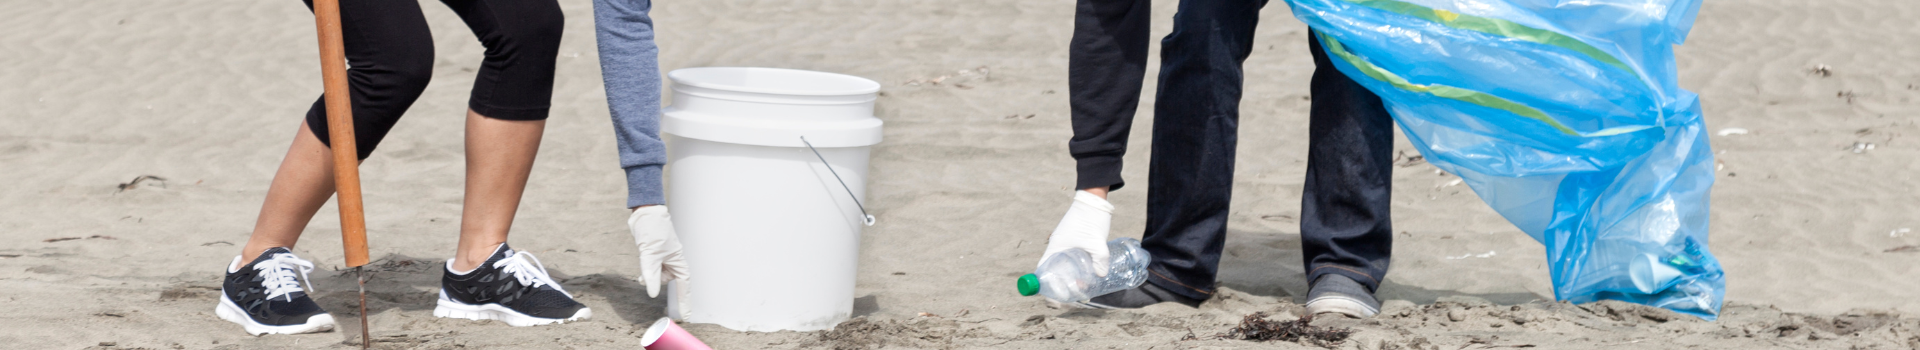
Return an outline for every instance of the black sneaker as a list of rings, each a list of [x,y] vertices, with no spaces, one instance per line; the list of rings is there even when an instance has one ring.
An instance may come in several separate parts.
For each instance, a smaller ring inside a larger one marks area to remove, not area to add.
[[[334,327],[334,319],[315,303],[301,286],[314,266],[311,262],[298,258],[287,249],[277,247],[268,249],[252,262],[244,266],[240,265],[240,257],[236,256],[230,264],[223,283],[220,303],[216,308],[216,315],[222,319],[239,324],[251,335],[274,334],[294,334],[329,331]]]
[[[1330,313],[1342,315],[1353,318],[1370,318],[1379,312],[1380,304],[1372,293],[1363,285],[1343,275],[1335,274],[1325,274],[1312,283],[1309,290],[1309,299],[1306,305],[1309,313],[1315,315]]]
[[[550,278],[544,267],[531,253],[513,251],[503,242],[489,259],[473,270],[463,274],[454,272],[451,258],[447,262],[437,307],[434,312],[436,317],[476,320],[501,320],[513,326],[523,327],[581,320],[591,317],[591,310],[577,302],[554,281]]]
[[[1143,283],[1141,286],[1091,298],[1080,306],[1103,309],[1133,309],[1166,302],[1173,302],[1195,308],[1205,300],[1189,298],[1172,292],[1151,283]]]

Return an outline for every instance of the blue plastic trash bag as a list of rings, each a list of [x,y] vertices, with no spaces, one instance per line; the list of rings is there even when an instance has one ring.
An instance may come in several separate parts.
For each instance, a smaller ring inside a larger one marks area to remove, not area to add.
[[[1708,194],[1714,177],[1713,162],[1696,95],[1678,87],[1673,46],[1682,43],[1698,10],[1699,0],[1287,0],[1295,16],[1311,26],[1338,69],[1381,97],[1412,143],[1435,165],[1461,177],[1497,212],[1546,246],[1556,298],[1577,303],[1611,299],[1661,307],[1713,320],[1724,298],[1724,275],[1717,261],[1707,250]]]

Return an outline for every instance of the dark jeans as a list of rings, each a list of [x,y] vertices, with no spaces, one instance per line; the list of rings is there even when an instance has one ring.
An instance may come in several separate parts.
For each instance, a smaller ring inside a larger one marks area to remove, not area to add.
[[[1164,38],[1149,169],[1147,226],[1142,246],[1153,255],[1149,282],[1188,297],[1203,299],[1211,297],[1225,240],[1237,138],[1238,109],[1243,79],[1242,64],[1252,49],[1253,34],[1264,0],[1182,0],[1174,20],[1174,31]],[[1308,168],[1302,202],[1302,248],[1309,281],[1329,273],[1345,275],[1374,290],[1387,270],[1392,239],[1389,212],[1393,121],[1379,98],[1336,70],[1316,40],[1309,41],[1316,67],[1311,83],[1310,138]],[[1121,159],[1144,78],[1150,0],[1079,0],[1070,52],[1070,90],[1074,135],[1068,146],[1078,165],[1077,188],[1120,186]]]

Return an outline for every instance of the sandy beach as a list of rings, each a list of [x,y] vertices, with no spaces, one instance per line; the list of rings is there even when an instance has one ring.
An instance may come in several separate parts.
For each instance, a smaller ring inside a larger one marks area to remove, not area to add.
[[[853,320],[823,332],[737,332],[713,325],[685,324],[689,331],[721,349],[879,348],[1164,349],[1318,348],[1314,342],[1257,342],[1221,337],[1251,313],[1287,321],[1305,311],[1298,217],[1306,155],[1307,81],[1313,69],[1302,26],[1281,1],[1266,5],[1246,76],[1231,219],[1218,296],[1197,308],[1168,304],[1126,311],[1059,310],[1015,293],[1012,279],[1033,269],[1049,233],[1069,203],[1074,170],[1066,145],[1070,135],[1066,64],[1074,1],[707,0],[658,2],[654,10],[663,69],[714,66],[766,66],[852,74],[882,83],[876,114],[885,121],[885,142],[874,147],[866,204],[881,220],[864,231]],[[1393,187],[1394,262],[1379,295],[1387,304],[1374,320],[1319,319],[1313,325],[1351,328],[1351,339],[1327,347],[1346,349],[1660,349],[1920,349],[1920,161],[1920,2],[1905,0],[1804,1],[1708,1],[1678,59],[1682,86],[1700,94],[1710,131],[1738,127],[1750,132],[1711,137],[1721,168],[1712,194],[1711,248],[1725,266],[1728,291],[1722,317],[1713,322],[1616,301],[1577,305],[1554,302],[1543,249],[1447,175],[1422,162],[1396,162]],[[246,241],[274,170],[320,85],[312,14],[297,1],[36,1],[14,3],[0,18],[0,180],[0,347],[30,349],[230,349],[358,347],[358,296],[342,262],[336,207],[323,207],[294,251],[320,266],[311,277],[317,299],[343,326],[327,333],[255,337],[214,316],[222,269]],[[567,19],[547,133],[510,240],[515,248],[537,253],[557,279],[597,313],[587,322],[531,328],[432,317],[440,263],[451,256],[458,230],[463,176],[462,117],[483,49],[457,17],[437,1],[421,1],[436,40],[433,82],[362,170],[375,277],[367,284],[373,343],[383,349],[638,348],[641,331],[663,313],[664,299],[647,299],[626,222],[625,193],[596,55],[590,1],[561,0]],[[1116,237],[1141,235],[1154,73],[1150,78],[1126,161],[1125,178],[1140,185],[1114,192]],[[1176,1],[1157,1],[1154,38],[1169,32]],[[1396,148],[1411,156],[1416,150],[1401,137]]]

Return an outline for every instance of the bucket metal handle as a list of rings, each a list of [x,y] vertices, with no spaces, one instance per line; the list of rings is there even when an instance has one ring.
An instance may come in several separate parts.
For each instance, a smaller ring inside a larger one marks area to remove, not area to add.
[[[866,226],[872,226],[877,222],[873,215],[868,214],[859,200],[853,193],[850,188],[831,166],[831,165],[817,150],[811,143],[806,140],[804,136],[800,136],[801,141],[819,158],[829,171],[843,187],[849,196],[860,210],[863,216],[863,221]]]

